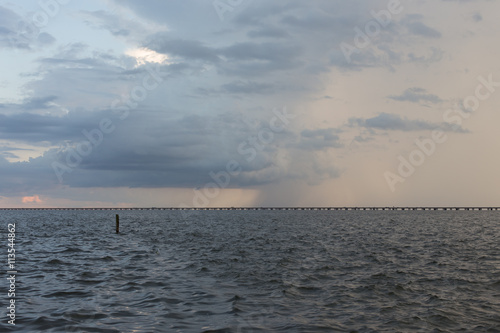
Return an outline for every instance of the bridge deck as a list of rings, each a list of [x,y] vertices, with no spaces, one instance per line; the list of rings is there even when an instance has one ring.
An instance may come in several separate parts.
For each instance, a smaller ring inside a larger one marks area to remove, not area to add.
[[[108,207],[104,208],[0,208],[0,210],[111,210],[115,211],[134,210],[216,210],[238,210],[242,211],[249,210],[278,210],[309,211],[313,210],[324,211],[390,211],[388,210],[397,211],[496,211],[500,210],[500,207],[200,207],[189,208],[169,207],[165,207],[161,208],[155,207],[148,208],[144,207],[128,208],[119,208]]]

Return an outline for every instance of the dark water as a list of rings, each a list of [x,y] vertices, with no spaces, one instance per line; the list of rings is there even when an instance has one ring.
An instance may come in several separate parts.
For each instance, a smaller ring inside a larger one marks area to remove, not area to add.
[[[0,284],[3,310],[0,331],[33,332],[353,332],[500,332],[500,216],[498,212],[420,212],[236,211],[207,211],[184,217],[180,211],[120,211],[121,235],[114,234],[114,211],[3,211],[0,222],[5,266],[7,259],[7,223],[16,223],[17,251],[16,329],[7,324],[7,282]]]

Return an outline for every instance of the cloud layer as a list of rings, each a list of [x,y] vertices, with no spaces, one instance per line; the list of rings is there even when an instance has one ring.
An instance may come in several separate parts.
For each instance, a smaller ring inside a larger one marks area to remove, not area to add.
[[[211,174],[226,170],[229,162],[236,162],[240,171],[232,177],[228,188],[253,188],[297,181],[316,186],[339,178],[351,168],[348,159],[355,146],[384,152],[392,142],[411,142],[415,136],[438,129],[457,135],[471,134],[466,125],[443,122],[439,114],[464,94],[443,90],[427,77],[452,60],[453,47],[446,22],[456,22],[457,18],[445,17],[443,23],[426,14],[429,2],[414,4],[402,1],[393,13],[389,1],[280,1],[248,0],[221,10],[208,1],[140,2],[125,0],[85,6],[75,3],[59,9],[44,26],[28,34],[26,28],[34,23],[30,17],[44,8],[20,8],[5,4],[0,7],[0,49],[9,54],[21,54],[25,65],[7,69],[5,86],[18,86],[19,98],[0,98],[0,171],[1,195],[20,195],[33,204],[40,199],[33,194],[65,187],[78,188],[202,188],[214,180]],[[435,12],[465,13],[469,20],[466,28],[453,25],[466,38],[488,19],[480,8],[470,12],[468,3],[440,1]],[[72,20],[73,36],[69,40],[62,26]],[[352,47],[347,55],[342,45]]]

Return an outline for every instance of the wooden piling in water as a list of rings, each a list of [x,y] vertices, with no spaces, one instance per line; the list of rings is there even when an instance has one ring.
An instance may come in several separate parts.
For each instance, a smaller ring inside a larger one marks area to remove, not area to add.
[[[118,235],[119,231],[119,216],[120,215],[116,214],[116,232]]]

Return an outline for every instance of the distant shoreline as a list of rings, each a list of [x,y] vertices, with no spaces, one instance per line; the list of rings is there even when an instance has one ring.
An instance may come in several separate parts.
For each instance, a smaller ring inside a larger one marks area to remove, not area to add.
[[[227,211],[231,210],[244,211],[253,211],[262,210],[267,211],[271,210],[306,211],[310,211],[314,210],[321,211],[496,211],[500,210],[500,207],[208,207],[204,208],[188,207],[183,208],[177,207],[132,207],[128,208],[120,207],[110,207],[66,208],[57,207],[49,208],[24,207],[26,208],[0,208],[0,210],[105,210],[116,211],[139,210],[176,210],[183,211],[187,210],[204,211]]]

